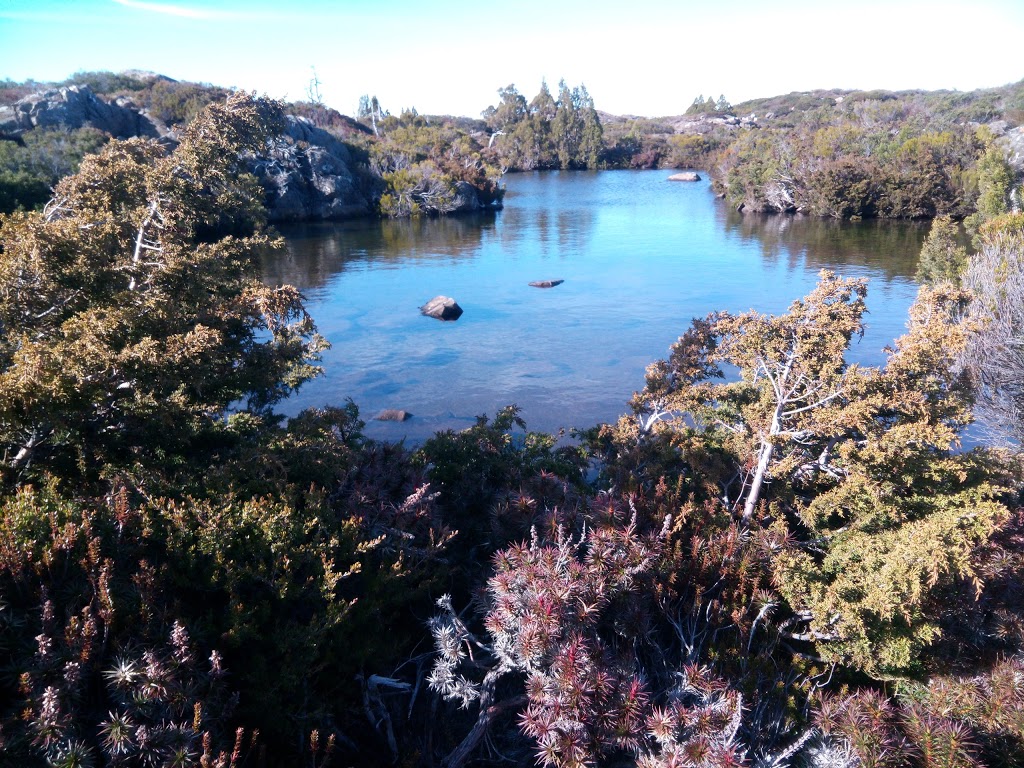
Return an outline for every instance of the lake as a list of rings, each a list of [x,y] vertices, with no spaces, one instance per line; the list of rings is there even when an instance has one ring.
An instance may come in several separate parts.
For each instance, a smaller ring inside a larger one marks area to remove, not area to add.
[[[736,213],[712,195],[708,182],[667,182],[670,170],[509,174],[503,211],[425,220],[348,222],[280,227],[288,248],[264,260],[264,278],[269,284],[292,283],[306,295],[307,307],[333,348],[323,358],[325,375],[309,383],[278,408],[290,416],[303,408],[356,401],[370,437],[418,442],[440,429],[460,429],[510,403],[519,405],[529,429],[549,431],[616,420],[634,391],[642,387],[646,365],[664,356],[692,319],[715,310],[781,312],[812,288],[821,269],[869,279],[867,333],[851,347],[850,360],[868,364],[884,363],[883,348],[904,331],[907,311],[918,289],[912,277],[927,224],[899,222],[854,222]],[[417,308],[438,294],[455,298],[465,311],[457,322],[444,322],[421,316]],[[414,417],[403,423],[372,421],[385,407],[410,411]],[[547,290],[528,286],[531,281],[556,279],[565,283]]]

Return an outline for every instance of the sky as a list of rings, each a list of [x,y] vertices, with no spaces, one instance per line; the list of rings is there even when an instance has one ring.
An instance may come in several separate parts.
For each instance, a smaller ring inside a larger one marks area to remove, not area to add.
[[[973,0],[969,2],[750,0],[513,0],[499,3],[480,0],[307,0],[291,3],[247,0],[0,0],[0,79],[60,81],[77,71],[137,69],[294,100],[305,99],[315,72],[323,102],[346,114],[354,114],[361,94],[377,95],[383,107],[395,113],[414,106],[422,114],[476,115],[498,100],[497,88],[512,84],[530,100],[545,79],[554,91],[562,77],[571,86],[585,84],[598,109],[615,114],[660,116],[681,114],[697,95],[725,96],[730,102],[819,88],[965,90],[1002,85],[1024,79],[1024,0]]]

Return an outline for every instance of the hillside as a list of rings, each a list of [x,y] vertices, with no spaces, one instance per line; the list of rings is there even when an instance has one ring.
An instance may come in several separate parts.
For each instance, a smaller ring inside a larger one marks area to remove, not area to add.
[[[288,103],[288,129],[252,169],[266,188],[269,217],[274,221],[448,213],[501,205],[501,173],[537,169],[614,168],[700,168],[711,174],[716,192],[737,208],[755,211],[803,213],[840,218],[927,218],[945,214],[961,220],[974,214],[984,183],[978,166],[987,155],[1015,180],[1024,170],[1024,82],[970,92],[817,90],[755,99],[735,105],[698,97],[684,114],[660,117],[613,115],[599,110],[584,88],[560,84],[556,94],[545,86],[529,101],[512,86],[498,89],[499,101],[474,118],[389,112],[368,96],[355,119],[318,102]],[[0,210],[41,207],[54,184],[111,137],[146,136],[172,146],[181,130],[205,104],[223,100],[229,92],[219,86],[175,81],[154,73],[79,73],[63,83],[0,83]]]

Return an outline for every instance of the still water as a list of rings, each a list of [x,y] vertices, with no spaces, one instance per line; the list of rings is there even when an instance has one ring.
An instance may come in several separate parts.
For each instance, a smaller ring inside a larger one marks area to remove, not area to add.
[[[495,213],[420,221],[369,221],[281,227],[288,249],[264,260],[265,281],[294,284],[305,294],[310,313],[333,346],[323,359],[324,373],[279,407],[284,413],[353,399],[360,408],[370,437],[420,442],[438,429],[460,429],[508,404],[518,404],[529,428],[548,431],[616,420],[642,382],[646,365],[664,355],[692,319],[716,310],[780,312],[812,288],[821,269],[869,279],[867,332],[852,348],[849,360],[870,364],[884,362],[883,348],[904,331],[908,308],[917,290],[912,277],[926,226],[899,222],[851,222],[736,213],[714,198],[707,183],[668,183],[669,171],[605,171],[508,175],[504,210]],[[418,307],[438,294],[455,298],[465,311],[457,322],[443,322],[421,316]],[[414,417],[402,424],[371,420],[384,407],[410,411]],[[532,288],[528,282],[557,279],[565,282],[552,289]]]

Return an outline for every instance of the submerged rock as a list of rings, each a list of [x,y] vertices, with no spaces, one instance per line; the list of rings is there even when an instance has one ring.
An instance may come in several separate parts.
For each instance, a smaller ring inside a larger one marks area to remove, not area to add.
[[[530,286],[540,288],[551,288],[559,285],[563,283],[564,279],[557,279],[553,280],[548,280],[534,281],[527,284]]]
[[[419,309],[423,315],[446,321],[452,321],[456,320],[463,314],[463,310],[453,298],[442,296],[437,296],[429,301]]]
[[[688,182],[696,182],[701,180],[700,175],[694,172],[681,172],[670,176],[667,180],[669,181]]]

